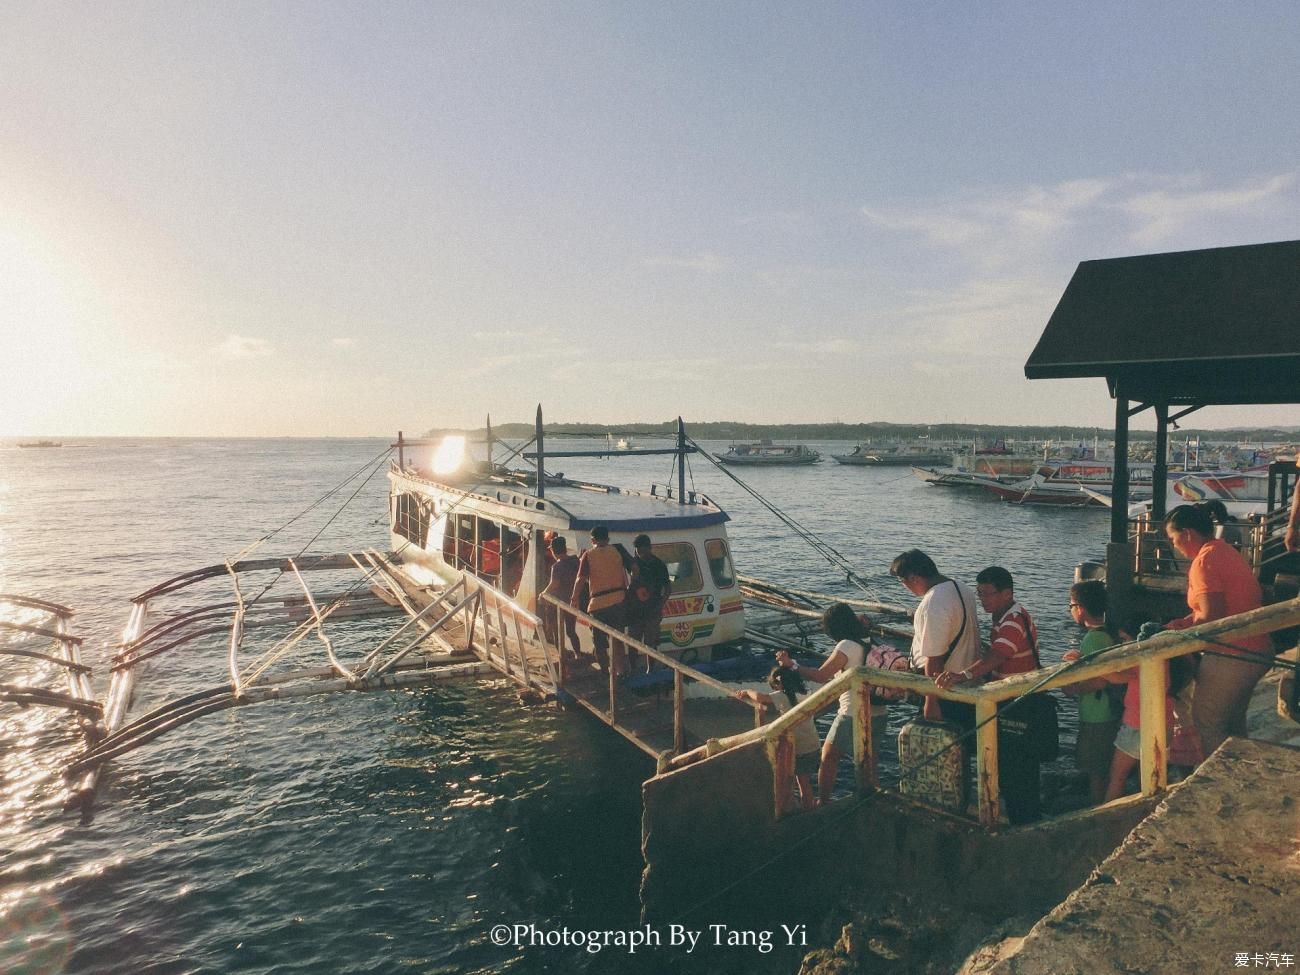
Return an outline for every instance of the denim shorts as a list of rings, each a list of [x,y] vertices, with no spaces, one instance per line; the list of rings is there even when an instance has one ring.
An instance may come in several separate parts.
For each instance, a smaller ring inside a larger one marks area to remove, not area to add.
[[[1134,759],[1140,759],[1141,753],[1141,740],[1139,730],[1122,723],[1115,739],[1115,748]]]

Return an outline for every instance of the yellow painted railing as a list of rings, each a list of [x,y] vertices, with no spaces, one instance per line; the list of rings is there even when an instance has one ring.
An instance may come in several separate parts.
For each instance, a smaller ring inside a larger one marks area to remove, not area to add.
[[[980,823],[994,829],[999,821],[997,705],[1031,691],[1043,692],[1138,667],[1140,676],[1141,714],[1140,794],[1151,796],[1167,787],[1167,732],[1165,718],[1167,679],[1165,660],[1198,652],[1220,650],[1238,640],[1300,625],[1300,597],[1181,631],[1164,632],[1144,641],[1114,646],[1093,658],[1014,676],[978,687],[941,689],[925,676],[861,667],[841,673],[771,723],[671,758],[664,764],[667,769],[682,767],[729,749],[757,741],[766,742],[773,765],[776,815],[784,810],[783,798],[793,786],[793,728],[817,713],[847,688],[854,692],[854,763],[860,792],[876,786],[869,697],[871,687],[901,688],[921,694],[974,704],[976,714],[975,751]]]

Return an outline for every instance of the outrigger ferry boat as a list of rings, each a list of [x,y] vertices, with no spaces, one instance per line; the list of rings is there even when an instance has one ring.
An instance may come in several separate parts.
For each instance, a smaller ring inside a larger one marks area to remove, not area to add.
[[[802,444],[788,445],[774,445],[771,440],[765,439],[757,443],[749,444],[733,444],[725,453],[716,455],[717,459],[724,464],[745,466],[800,465],[816,463],[821,460],[821,453]]]
[[[548,532],[565,539],[569,553],[578,554],[589,546],[589,530],[601,524],[609,530],[610,543],[631,550],[636,535],[650,535],[652,552],[667,565],[673,591],[664,609],[660,641],[679,651],[692,648],[692,658],[705,659],[711,646],[740,638],[744,631],[743,605],[726,533],[727,514],[706,495],[661,485],[642,491],[554,476],[544,477],[540,488],[535,473],[471,463],[454,440],[428,463],[417,462],[419,442],[400,441],[397,461],[389,471],[393,553],[400,570],[415,587],[452,585],[468,577],[490,584],[530,612],[538,613],[538,592],[544,588],[549,570],[543,537]],[[570,451],[541,455],[549,458],[602,455],[601,451]],[[590,647],[590,629],[579,627],[585,649]],[[636,452],[674,454],[671,448]]]

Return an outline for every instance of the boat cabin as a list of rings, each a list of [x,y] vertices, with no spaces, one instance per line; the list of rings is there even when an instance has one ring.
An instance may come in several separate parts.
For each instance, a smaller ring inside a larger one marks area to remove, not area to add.
[[[478,577],[532,613],[537,613],[537,594],[549,579],[548,537],[564,537],[569,554],[579,555],[590,546],[590,530],[600,524],[608,527],[611,543],[631,553],[636,535],[649,534],[652,552],[666,564],[672,588],[663,616],[660,645],[694,652],[742,637],[744,629],[743,605],[725,526],[730,517],[704,495],[694,494],[684,503],[655,488],[646,493],[557,477],[547,477],[544,497],[538,497],[520,477],[497,474],[482,482],[464,484],[396,464],[389,472],[391,531],[394,556],[415,584],[439,586],[456,582],[464,573]],[[579,627],[584,644],[591,634]]]

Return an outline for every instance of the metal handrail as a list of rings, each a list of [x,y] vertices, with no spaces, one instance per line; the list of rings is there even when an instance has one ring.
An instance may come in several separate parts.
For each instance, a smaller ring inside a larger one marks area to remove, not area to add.
[[[855,694],[855,761],[860,785],[868,779],[870,736],[869,708],[861,706],[871,687],[903,689],[914,693],[974,704],[976,711],[976,756],[980,823],[994,829],[999,821],[997,761],[997,705],[1015,699],[1029,692],[1044,692],[1138,667],[1140,674],[1141,728],[1140,782],[1142,796],[1151,796],[1167,787],[1165,701],[1168,677],[1163,663],[1171,658],[1223,647],[1225,643],[1300,625],[1300,597],[1182,630],[1161,633],[1144,641],[1119,644],[1092,657],[1010,677],[976,687],[957,686],[944,690],[925,676],[864,667],[844,671],[769,724],[737,735],[714,741],[667,761],[666,770],[683,767],[727,750],[761,741],[766,742],[772,755],[779,739],[792,734],[795,726],[814,715],[847,688]]]

